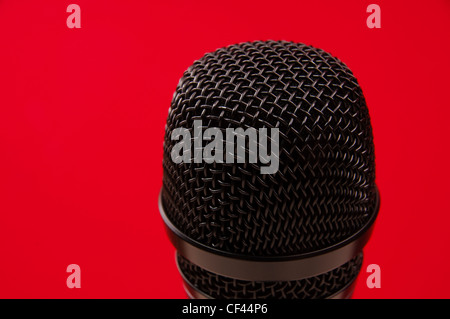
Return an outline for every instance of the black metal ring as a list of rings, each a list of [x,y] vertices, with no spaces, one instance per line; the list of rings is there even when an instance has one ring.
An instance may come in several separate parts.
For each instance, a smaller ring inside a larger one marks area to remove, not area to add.
[[[376,206],[372,215],[364,227],[345,240],[330,247],[309,253],[289,256],[271,257],[246,256],[218,250],[195,241],[188,237],[175,227],[165,214],[160,193],[158,202],[161,215],[164,221],[169,238],[180,255],[202,268],[209,271],[220,275],[237,279],[252,281],[288,281],[316,276],[334,269],[346,263],[360,252],[368,241],[372,232],[375,220],[378,214],[380,203],[379,192],[376,188]]]
[[[203,292],[190,282],[186,277],[182,271],[179,265],[178,258],[175,258],[176,260],[177,267],[181,275],[183,282],[183,286],[185,291],[187,295],[190,299],[214,299],[213,297]],[[350,299],[355,289],[357,276],[354,277],[348,284],[343,287],[338,291],[325,298],[326,299]]]

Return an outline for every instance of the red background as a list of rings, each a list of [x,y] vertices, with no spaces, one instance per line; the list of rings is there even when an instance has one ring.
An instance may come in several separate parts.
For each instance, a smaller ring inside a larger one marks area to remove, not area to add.
[[[364,91],[372,118],[376,148],[377,180],[381,193],[381,210],[372,239],[366,247],[364,265],[354,294],[355,298],[450,298],[450,258],[448,254],[450,213],[448,156],[450,49],[450,1],[443,1],[256,1],[155,2],[149,1],[75,1],[81,8],[81,29],[68,29],[66,23],[68,1],[0,1],[0,298],[185,298],[174,260],[174,251],[164,232],[157,206],[157,196],[162,183],[162,143],[166,116],[174,89],[184,70],[196,59],[216,48],[243,41],[273,39],[298,41],[327,50],[345,62],[354,72]],[[381,266],[381,289],[367,289],[365,268],[372,262]],[[66,266],[73,263],[81,266],[81,290],[66,287]],[[374,2],[381,6],[381,29],[368,29],[366,7]]]

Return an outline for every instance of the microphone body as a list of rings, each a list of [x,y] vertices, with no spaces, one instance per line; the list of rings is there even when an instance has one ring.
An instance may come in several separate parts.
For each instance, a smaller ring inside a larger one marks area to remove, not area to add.
[[[375,183],[375,161],[372,129],[366,102],[356,79],[346,65],[325,51],[302,44],[283,41],[257,41],[229,46],[207,54],[188,68],[178,84],[169,110],[164,141],[163,182],[159,200],[159,207],[169,238],[177,250],[177,264],[188,295],[195,298],[349,298],[362,265],[363,249],[370,237],[379,208],[379,193]]]

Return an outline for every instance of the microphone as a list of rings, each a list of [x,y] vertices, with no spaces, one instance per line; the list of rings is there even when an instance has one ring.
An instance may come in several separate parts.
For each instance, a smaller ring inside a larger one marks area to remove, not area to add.
[[[169,238],[176,249],[176,261],[188,296],[192,298],[272,298],[283,299],[350,298],[363,261],[363,248],[369,239],[379,208],[379,193],[375,183],[375,161],[372,129],[368,109],[361,89],[351,70],[342,62],[325,51],[303,44],[284,41],[257,41],[232,45],[205,55],[186,70],[179,82],[173,97],[165,128],[163,166],[163,184],[159,198],[159,208]]]

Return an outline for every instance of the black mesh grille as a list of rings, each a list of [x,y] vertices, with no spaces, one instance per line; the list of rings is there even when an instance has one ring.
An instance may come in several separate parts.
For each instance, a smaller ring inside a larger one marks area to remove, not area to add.
[[[192,286],[211,297],[223,299],[321,299],[329,297],[333,295],[350,284],[357,277],[362,265],[363,255],[361,253],[345,264],[329,272],[313,277],[292,281],[281,281],[273,282],[265,281],[250,281],[238,280],[214,274],[199,267],[193,264],[184,258],[178,255],[178,263],[181,271],[187,280]]]
[[[306,45],[288,42],[267,41],[233,45],[208,54],[196,62],[185,72],[176,89],[168,116],[164,144],[162,203],[168,217],[176,227],[189,237],[208,246],[228,252],[259,256],[283,256],[313,251],[330,246],[351,236],[367,222],[375,204],[375,172],[373,139],[369,115],[361,89],[351,71],[338,59],[323,51]],[[171,140],[170,133],[178,127],[193,129],[193,121],[201,118],[205,127],[232,128],[279,128],[280,136],[279,171],[274,174],[261,174],[259,164],[215,163],[187,163],[175,164],[171,159],[171,151],[176,142]]]

